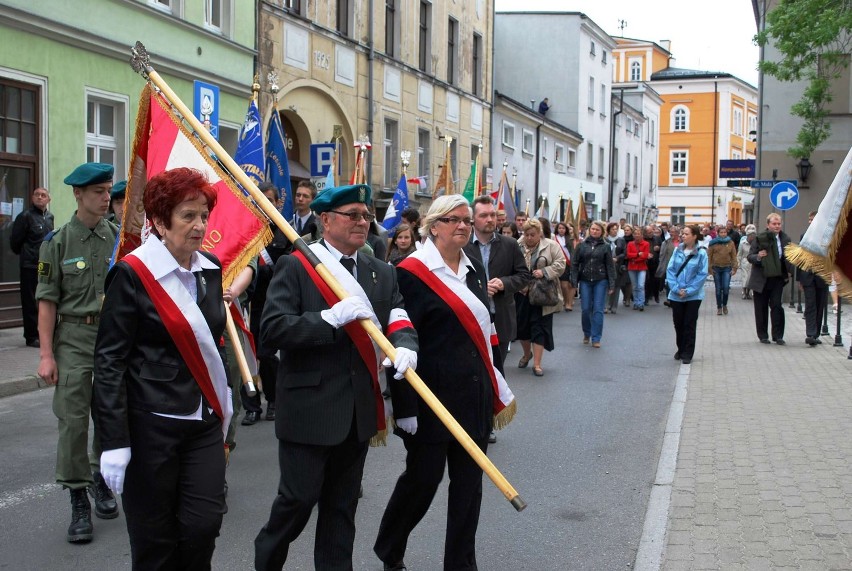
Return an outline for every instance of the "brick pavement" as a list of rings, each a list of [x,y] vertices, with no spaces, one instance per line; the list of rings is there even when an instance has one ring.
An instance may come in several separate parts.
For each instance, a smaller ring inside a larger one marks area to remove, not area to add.
[[[834,317],[830,317],[832,337],[822,336],[823,344],[811,349],[804,344],[804,322],[794,309],[786,308],[786,346],[760,344],[756,338],[752,304],[737,297],[731,300],[729,316],[716,316],[711,284],[699,317],[696,355],[691,368],[670,508],[662,568],[668,571],[708,569],[852,569],[852,472],[848,463],[852,455],[852,391],[850,385],[851,362],[844,347],[833,347]]]
[[[4,397],[19,393],[38,389],[47,385],[36,376],[39,359],[39,349],[27,347],[22,335],[22,328],[13,328],[11,329],[0,329],[0,397]]]

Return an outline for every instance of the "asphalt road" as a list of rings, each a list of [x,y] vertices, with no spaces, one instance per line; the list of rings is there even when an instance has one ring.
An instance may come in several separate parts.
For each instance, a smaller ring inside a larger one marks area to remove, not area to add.
[[[499,434],[499,443],[489,446],[489,456],[529,505],[518,514],[487,479],[477,540],[478,565],[482,570],[503,569],[629,569],[634,561],[679,363],[672,359],[674,339],[668,308],[654,304],[641,314],[622,307],[616,316],[606,316],[602,349],[581,345],[579,302],[574,312],[555,315],[556,350],[544,356],[545,377],[534,377],[530,369],[516,369],[521,347],[515,342],[506,364],[508,381],[518,399],[519,411],[513,423]],[[51,411],[51,389],[0,399],[0,434],[4,435],[0,479],[0,569],[55,569],[110,570],[130,568],[128,544],[123,516],[111,521],[95,520],[95,540],[87,545],[70,545],[64,539],[70,515],[68,494],[53,483],[56,423]],[[270,421],[239,430],[237,447],[228,470],[229,506],[214,557],[214,569],[252,569],[254,538],[267,516],[278,478],[276,445]],[[371,549],[383,510],[404,462],[404,447],[392,436],[388,446],[370,450],[364,477],[364,497],[359,504],[354,562],[355,570],[382,570]],[[405,559],[413,571],[441,570],[445,525],[446,483],[412,536]],[[313,519],[297,542],[291,546],[287,570],[313,570]]]

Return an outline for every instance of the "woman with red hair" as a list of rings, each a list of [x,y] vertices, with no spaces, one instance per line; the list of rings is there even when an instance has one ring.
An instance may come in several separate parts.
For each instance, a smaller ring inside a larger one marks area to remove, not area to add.
[[[102,436],[102,473],[111,490],[122,495],[130,542],[133,569],[209,570],[225,507],[225,459],[223,435],[228,426],[232,409],[220,342],[225,325],[221,267],[215,256],[200,251],[210,211],[216,204],[216,193],[202,173],[184,167],[157,174],[147,183],[143,204],[153,228],[149,239],[113,267],[106,279],[105,296],[96,345],[93,397],[95,420]]]

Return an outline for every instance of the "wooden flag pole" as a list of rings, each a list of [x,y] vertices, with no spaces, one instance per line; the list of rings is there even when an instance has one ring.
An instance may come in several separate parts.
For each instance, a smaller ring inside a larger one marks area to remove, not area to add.
[[[254,397],[257,393],[248,363],[242,348],[241,337],[235,325],[227,302],[225,302],[226,324],[227,331],[231,340],[236,359],[240,370],[243,381],[242,384],[245,385],[248,396]]]
[[[211,135],[154,69],[150,66],[148,54],[142,42],[137,42],[132,50],[131,67],[155,85],[192,128],[201,141],[211,149],[230,174],[250,195],[257,205],[307,259],[337,297],[343,299],[350,296],[281,214]],[[409,368],[404,377],[478,465],[518,512],[527,506],[517,492],[414,371]],[[370,319],[364,319],[358,321],[381,351],[393,361],[396,354],[396,349]]]

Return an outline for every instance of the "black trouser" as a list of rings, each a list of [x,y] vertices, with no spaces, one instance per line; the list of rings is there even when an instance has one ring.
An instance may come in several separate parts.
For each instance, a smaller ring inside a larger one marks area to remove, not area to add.
[[[652,297],[658,302],[659,301],[660,285],[661,280],[655,276],[658,265],[649,263],[645,279],[645,298],[646,306]]]
[[[817,286],[811,285],[803,287],[805,302],[804,315],[806,323],[806,336],[811,338],[816,339],[820,336],[824,313],[827,305],[828,289],[828,285]]]
[[[696,337],[696,328],[699,311],[702,300],[680,301],[670,301],[676,337],[677,350],[682,359],[692,359],[694,354]]]
[[[761,292],[753,291],[754,310],[757,336],[761,340],[769,338],[767,332],[771,315],[771,325],[772,341],[783,339],[785,327],[785,316],[782,301],[782,296],[785,283],[783,277],[771,277],[766,279],[766,282]]]
[[[281,570],[286,560],[289,546],[301,533],[309,520],[314,506],[318,505],[314,552],[314,570],[319,571],[349,571],[353,569],[352,556],[355,534],[355,517],[364,465],[368,449],[368,442],[358,442],[354,425],[345,441],[335,446],[308,445],[279,441],[279,465],[281,473],[277,496],[273,503],[269,519],[255,539],[255,568],[260,571]]]
[[[262,384],[262,391],[258,390],[254,397],[247,396],[245,385],[242,385],[240,391],[242,404],[246,412],[253,412],[262,413],[261,391],[265,397],[267,402],[274,405],[277,373],[279,362],[278,356],[274,355],[270,357],[258,356],[258,371]]]
[[[482,471],[456,440],[434,443],[410,442],[406,439],[406,468],[398,480],[382,519],[374,549],[379,558],[386,563],[393,564],[403,560],[409,535],[428,510],[444,474],[444,466],[448,466],[449,477],[448,504],[443,567],[445,571],[476,570],[475,538],[479,520],[482,492]],[[484,453],[487,449],[487,439],[474,441]]]
[[[129,421],[132,455],[127,469],[122,499],[130,542],[133,569],[183,570],[211,570],[211,560],[225,509],[225,462],[221,421],[214,415],[209,414],[206,404],[202,408],[203,420],[183,420],[163,417],[147,412],[130,409]]]
[[[20,294],[22,311],[24,335],[26,342],[32,342],[39,339],[38,330],[38,308],[35,294],[38,281],[37,268],[28,268],[20,267]]]

